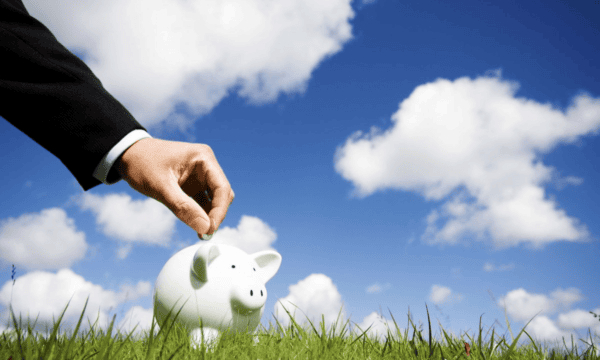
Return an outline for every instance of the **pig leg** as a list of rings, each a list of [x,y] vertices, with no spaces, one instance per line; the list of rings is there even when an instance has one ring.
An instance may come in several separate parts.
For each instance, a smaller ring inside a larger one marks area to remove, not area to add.
[[[200,348],[202,343],[202,330],[204,333],[204,338],[207,351],[210,349],[212,350],[216,344],[219,333],[219,331],[215,329],[206,327],[202,329],[198,328],[191,331],[190,335],[192,347],[196,349]]]

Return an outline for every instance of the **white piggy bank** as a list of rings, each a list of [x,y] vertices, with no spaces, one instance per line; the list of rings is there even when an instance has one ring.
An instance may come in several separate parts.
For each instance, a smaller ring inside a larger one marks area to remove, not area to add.
[[[190,331],[196,346],[200,341],[200,320],[205,339],[214,340],[218,334],[228,328],[234,332],[253,332],[261,320],[267,296],[265,285],[277,272],[281,264],[282,259],[280,254],[270,250],[257,252],[250,255],[235,246],[210,243],[200,243],[183,249],[169,259],[159,274],[155,284],[154,299],[154,316],[161,326],[172,308],[172,319],[182,306],[183,307],[176,320]]]

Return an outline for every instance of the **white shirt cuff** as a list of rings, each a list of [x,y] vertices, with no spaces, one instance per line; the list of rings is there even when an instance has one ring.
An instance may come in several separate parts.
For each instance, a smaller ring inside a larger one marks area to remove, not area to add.
[[[120,176],[117,180],[110,182],[107,181],[108,174],[111,168],[122,153],[123,153],[136,142],[145,138],[153,138],[145,131],[137,128],[128,134],[120,141],[105,155],[96,168],[93,174],[94,177],[107,185],[111,185],[116,183],[121,180]]]

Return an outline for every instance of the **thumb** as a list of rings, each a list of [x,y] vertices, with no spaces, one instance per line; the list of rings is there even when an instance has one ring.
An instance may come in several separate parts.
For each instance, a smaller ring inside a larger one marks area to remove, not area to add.
[[[205,234],[211,234],[210,230],[213,228],[213,222],[199,204],[193,199],[183,192],[181,188],[177,187],[176,189],[169,191],[169,194],[165,194],[165,204],[174,214],[177,217],[187,225],[196,231],[200,237]]]

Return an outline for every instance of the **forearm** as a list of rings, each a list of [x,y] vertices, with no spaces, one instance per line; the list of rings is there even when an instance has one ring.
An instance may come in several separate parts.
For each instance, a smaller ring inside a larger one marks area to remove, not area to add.
[[[0,0],[0,58],[2,62],[0,69],[0,115],[43,147],[60,159],[86,191],[101,182],[92,175],[99,163],[119,141],[132,131],[138,129],[145,130],[122,105],[103,88],[101,83],[86,64],[60,44],[48,29],[19,6],[20,2]]]

